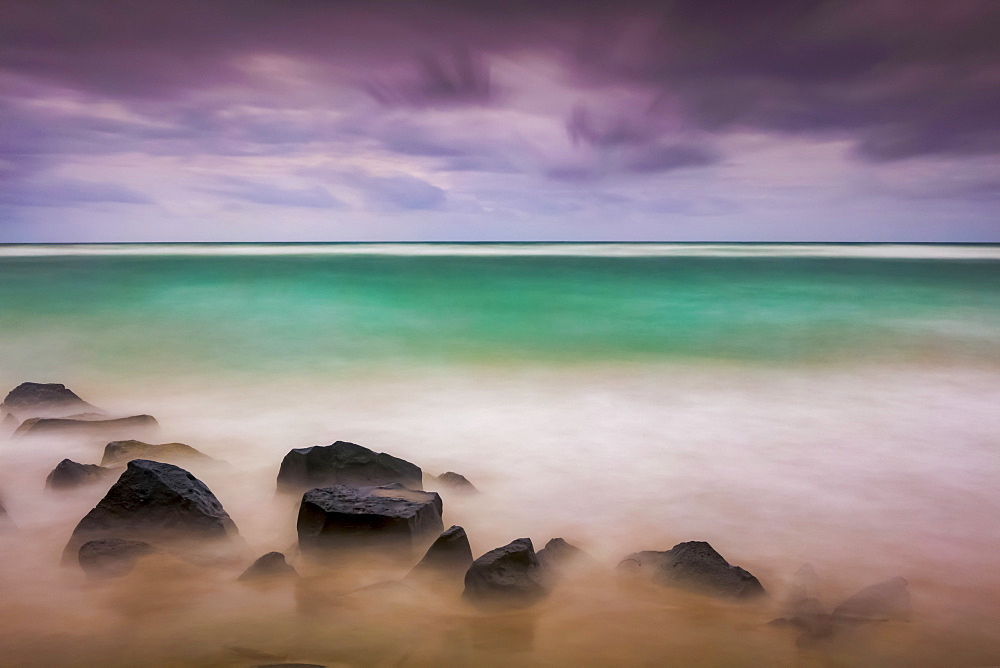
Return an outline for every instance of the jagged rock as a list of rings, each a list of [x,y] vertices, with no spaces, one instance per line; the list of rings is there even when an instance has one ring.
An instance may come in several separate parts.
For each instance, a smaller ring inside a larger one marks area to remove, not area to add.
[[[158,545],[160,542],[195,543],[215,542],[237,537],[238,530],[225,509],[207,486],[184,469],[170,464],[145,460],[132,460],[126,470],[99,503],[77,525],[66,548],[66,555],[75,555],[80,545],[88,541],[106,538],[120,538],[148,541]]]
[[[419,577],[427,576],[448,578],[450,577],[461,578],[473,562],[471,548],[465,530],[460,526],[452,526],[441,534],[430,547],[422,559],[413,569],[409,575]]]
[[[863,589],[847,599],[834,609],[833,616],[835,620],[881,621],[886,620],[906,620],[911,612],[911,603],[907,580],[897,576]]]
[[[540,565],[529,538],[520,538],[502,547],[494,549],[475,560],[466,573],[463,598],[477,607],[488,609],[521,608],[531,606],[546,596],[548,591],[544,584]]]
[[[27,436],[52,435],[59,434],[112,436],[118,434],[129,434],[154,428],[158,426],[157,422],[151,415],[138,415],[113,419],[38,418],[32,418],[24,421],[15,432],[15,436]]]
[[[142,541],[126,540],[115,538],[88,541],[81,546],[78,552],[78,560],[81,567],[89,576],[97,578],[110,578],[121,577],[131,572],[137,560],[156,551],[152,546]]]
[[[462,475],[454,472],[445,472],[435,478],[435,484],[452,491],[468,494],[478,493],[477,488]]]
[[[110,469],[97,465],[77,463],[69,459],[63,459],[50,473],[46,480],[46,487],[50,489],[69,489],[97,482],[111,473]]]
[[[619,573],[647,575],[654,582],[664,586],[680,588],[722,598],[747,599],[763,594],[764,590],[757,578],[742,568],[731,565],[705,541],[691,541],[676,545],[671,550],[662,552],[648,551],[631,554],[618,565]]]
[[[333,549],[384,546],[409,552],[443,530],[441,497],[436,493],[410,490],[395,482],[390,485],[356,488],[341,485],[310,490],[302,498],[297,524],[299,543],[303,553],[315,553]]]
[[[134,459],[145,459],[178,465],[183,464],[202,462],[214,462],[218,461],[190,446],[182,443],[175,443],[153,444],[135,440],[112,441],[106,444],[101,464],[105,466],[123,465]]]
[[[87,412],[101,413],[99,409],[86,402],[62,384],[25,382],[10,391],[0,406],[17,420],[38,417],[65,417],[74,413]]]
[[[298,577],[297,571],[286,560],[284,554],[275,551],[267,553],[259,558],[245,570],[238,580],[242,581],[270,579],[289,577]]]
[[[359,445],[347,442],[338,441],[328,446],[315,446],[291,450],[283,459],[277,478],[278,491],[290,492],[319,487],[342,485],[353,487],[374,486],[398,483],[410,489],[420,489],[422,485],[422,472],[419,467],[411,463],[384,453],[378,453]]]

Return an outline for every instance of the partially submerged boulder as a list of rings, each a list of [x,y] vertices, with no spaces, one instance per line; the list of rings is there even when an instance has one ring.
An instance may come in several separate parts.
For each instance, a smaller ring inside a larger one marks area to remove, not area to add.
[[[299,544],[303,552],[315,554],[329,550],[363,548],[376,546],[393,548],[409,554],[413,548],[427,543],[442,530],[442,503],[439,494],[408,489],[397,483],[389,485],[355,488],[339,485],[311,490],[302,497],[297,524]]]
[[[357,444],[341,441],[328,446],[315,446],[291,450],[283,459],[277,478],[278,492],[294,492],[312,488],[341,485],[353,487],[374,486],[398,483],[409,489],[422,489],[422,472],[419,467],[411,463],[384,453],[378,453]]]
[[[871,621],[904,620],[909,618],[911,611],[911,602],[907,580],[897,576],[867,587],[858,592],[844,601],[833,610],[834,620]]]
[[[109,538],[89,541],[83,544],[78,551],[78,560],[81,567],[87,575],[96,578],[113,578],[125,576],[132,571],[136,563],[141,557],[154,553],[156,549],[147,543],[139,541]]]
[[[764,590],[757,578],[742,568],[731,565],[705,541],[689,541],[674,546],[671,550],[659,552],[647,551],[631,554],[618,565],[619,573],[648,576],[653,582],[664,586],[684,589],[721,598],[744,600],[764,594]]]
[[[590,556],[582,550],[570,544],[561,538],[553,538],[546,543],[545,547],[536,554],[544,575],[546,582],[555,582],[569,569],[580,564],[591,560]]]
[[[97,435],[107,437],[118,435],[129,435],[156,428],[159,423],[151,416],[146,414],[110,419],[101,419],[100,415],[95,420],[93,415],[87,415],[70,418],[32,418],[24,421],[14,432],[15,436],[70,435]]]
[[[190,446],[182,443],[172,443],[154,444],[136,440],[110,441],[105,447],[101,465],[107,466],[123,465],[134,459],[142,459],[170,463],[177,465],[202,462],[206,463],[218,461]]]
[[[549,594],[544,584],[541,567],[529,538],[519,538],[502,547],[494,549],[475,560],[466,573],[463,597],[467,602],[484,609],[513,609],[531,606]]]
[[[77,463],[69,459],[63,459],[46,478],[46,488],[55,490],[75,488],[97,482],[113,473],[110,469],[97,465]]]
[[[284,554],[276,551],[267,553],[259,558],[241,574],[238,580],[243,581],[260,581],[291,577],[298,577],[297,571],[287,562]]]
[[[81,545],[88,541],[106,538],[117,538],[146,541],[159,545],[160,542],[191,543],[221,542],[238,536],[238,530],[223,506],[207,486],[184,469],[170,464],[145,460],[133,460],[101,501],[77,525],[66,548],[66,555],[75,555]]]
[[[434,478],[434,484],[440,487],[448,490],[465,494],[473,494],[478,493],[477,488],[462,475],[454,472],[446,472]]]
[[[445,531],[435,540],[419,563],[412,570],[410,575],[417,577],[429,576],[433,578],[461,578],[473,562],[471,549],[465,529],[457,525],[451,527]]]
[[[73,414],[85,412],[102,413],[99,409],[86,402],[62,384],[25,382],[10,391],[0,406],[5,412],[20,421],[27,418],[44,417],[65,417]]]

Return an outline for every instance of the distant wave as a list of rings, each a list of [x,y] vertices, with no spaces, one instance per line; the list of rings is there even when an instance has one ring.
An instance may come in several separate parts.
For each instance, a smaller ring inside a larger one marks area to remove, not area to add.
[[[891,259],[989,260],[1000,260],[1000,245],[906,244],[860,244],[654,243],[294,243],[290,244],[264,243],[199,244],[195,243],[144,244],[0,244],[0,257],[119,256],[293,256],[374,255],[397,256],[569,256],[592,257],[823,257]]]

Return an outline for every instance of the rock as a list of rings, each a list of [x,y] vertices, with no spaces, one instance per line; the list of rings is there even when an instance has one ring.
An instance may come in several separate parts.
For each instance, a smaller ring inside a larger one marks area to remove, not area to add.
[[[293,492],[311,488],[341,485],[353,487],[374,486],[398,483],[410,489],[422,489],[422,470],[412,463],[383,453],[376,453],[359,445],[341,441],[328,446],[316,446],[291,450],[283,459],[277,478],[278,491]]]
[[[256,560],[237,580],[241,581],[270,579],[290,577],[299,577],[295,568],[288,564],[282,552],[269,552]]]
[[[463,598],[477,607],[488,609],[512,609],[528,607],[546,596],[549,592],[543,584],[541,568],[530,539],[520,538],[502,547],[494,549],[475,560],[466,573]]]
[[[15,526],[6,509],[1,499],[0,502],[0,533],[5,531],[14,529]]]
[[[134,459],[144,459],[178,465],[199,462],[214,462],[218,461],[190,446],[182,443],[175,443],[153,444],[135,440],[112,441],[105,446],[101,465],[106,466],[122,465]]]
[[[87,575],[96,578],[113,578],[125,576],[133,570],[136,561],[141,557],[152,554],[155,550],[152,546],[145,542],[112,538],[88,541],[81,546],[78,553],[78,560],[81,567]]]
[[[7,413],[0,424],[0,434],[6,435],[13,434],[21,423],[19,421],[13,414]]]
[[[389,485],[356,488],[339,485],[311,490],[302,497],[297,524],[299,543],[303,553],[318,553],[333,549],[371,547],[376,546],[393,548],[405,553],[412,553],[413,548],[425,543],[442,531],[442,503],[439,494],[408,489],[395,482]]]
[[[133,460],[100,502],[77,525],[66,548],[66,555],[75,555],[80,545],[88,541],[106,538],[120,538],[147,541],[157,545],[159,541],[182,543],[195,543],[220,542],[238,536],[238,530],[228,514],[213,493],[199,480],[182,468],[169,464],[144,460]]]
[[[120,434],[126,435],[132,433],[157,427],[159,423],[150,415],[137,415],[113,419],[38,418],[32,418],[24,421],[15,432],[15,436],[32,436],[61,434],[80,435],[95,434],[105,436]]]
[[[847,599],[834,609],[833,616],[835,620],[881,621],[888,620],[907,620],[911,612],[911,603],[907,580],[897,576],[863,589]]]
[[[572,564],[589,557],[584,551],[568,543],[563,538],[552,538],[536,555],[543,569],[559,570],[564,569]]]
[[[452,491],[468,494],[478,493],[477,488],[462,475],[454,472],[445,472],[435,478],[435,484]]]
[[[0,406],[17,420],[36,417],[65,417],[74,413],[85,412],[101,412],[97,408],[86,402],[62,384],[50,384],[25,382],[10,391]]]
[[[465,530],[459,526],[452,526],[441,534],[430,547],[420,562],[413,569],[409,575],[419,577],[429,575],[433,577],[460,578],[464,575],[473,561],[471,549]]]
[[[101,466],[89,464],[81,464],[65,458],[51,471],[46,480],[46,489],[69,489],[97,482],[111,473],[110,469]]]
[[[721,598],[748,599],[764,594],[764,590],[757,578],[742,568],[731,565],[705,541],[691,541],[676,545],[671,550],[662,552],[647,551],[631,554],[617,566],[621,574],[644,574],[660,585],[684,589]]]

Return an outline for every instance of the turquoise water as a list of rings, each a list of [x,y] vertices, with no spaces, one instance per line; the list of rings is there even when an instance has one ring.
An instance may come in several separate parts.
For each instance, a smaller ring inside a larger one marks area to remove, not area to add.
[[[927,260],[927,247],[870,257],[847,246],[668,246],[616,245],[583,247],[587,255],[527,255],[522,252],[567,251],[558,245],[490,245],[482,255],[476,245],[444,247],[394,244],[381,246],[127,246],[69,247],[55,255],[41,254],[61,248],[6,246],[0,257],[0,344],[7,373],[57,374],[70,366],[94,367],[107,374],[126,372],[188,373],[205,367],[237,373],[304,373],[387,365],[612,363],[657,360],[712,360],[775,364],[855,360],[994,363],[1000,349],[1000,255],[989,245],[971,259],[958,254]]]

